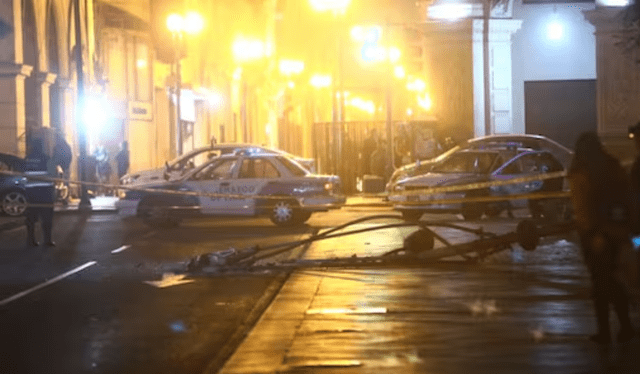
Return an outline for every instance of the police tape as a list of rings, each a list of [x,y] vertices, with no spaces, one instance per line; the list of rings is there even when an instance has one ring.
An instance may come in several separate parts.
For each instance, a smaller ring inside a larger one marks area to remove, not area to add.
[[[23,173],[8,171],[0,171],[0,175],[5,175],[17,177],[22,177],[30,180],[47,182],[55,184],[60,183],[89,187],[93,187],[104,190],[118,191],[121,190],[128,191],[145,192],[155,194],[161,194],[187,196],[236,199],[247,199],[247,194],[219,193],[215,193],[202,191],[178,190],[172,190],[157,188],[143,188],[124,185],[119,185],[71,180],[69,179],[57,178],[39,175],[27,175]],[[260,198],[278,200],[289,199],[290,197],[286,196],[272,195],[259,195]]]
[[[519,177],[510,179],[481,182],[471,183],[460,185],[420,188],[412,188],[409,190],[403,190],[393,191],[392,194],[396,196],[422,194],[435,194],[445,192],[453,192],[464,191],[474,189],[479,189],[497,186],[516,184],[553,179],[563,178],[567,176],[567,171],[557,171],[559,172],[542,173],[524,177]]]
[[[446,192],[453,192],[477,189],[551,179],[565,177],[567,172],[563,171],[498,181],[480,182],[461,185],[416,189],[393,194],[387,197],[388,201],[377,203],[346,203],[341,205],[345,207],[392,207],[449,204],[480,202],[494,202],[526,199],[530,200],[541,199],[566,198],[570,195],[570,191],[563,191],[508,195],[492,196],[473,196],[461,198],[431,199],[421,199],[421,197]],[[79,181],[39,175],[35,176],[11,171],[0,171],[0,175],[7,175],[17,177],[22,177],[32,180],[43,181],[55,184],[60,183],[98,188],[103,190],[144,192],[156,195],[162,194],[171,195],[232,199],[247,199],[248,194],[216,193],[202,191],[172,190],[157,188],[146,188],[131,186]],[[291,196],[269,195],[258,195],[260,199],[277,200],[291,199]],[[31,207],[51,207],[51,204],[26,204]],[[394,196],[404,196],[408,200],[393,200]],[[177,206],[176,209],[185,209],[185,206]]]

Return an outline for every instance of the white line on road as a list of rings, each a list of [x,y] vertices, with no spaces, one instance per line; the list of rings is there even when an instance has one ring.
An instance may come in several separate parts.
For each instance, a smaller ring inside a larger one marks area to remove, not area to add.
[[[6,299],[0,301],[0,306],[3,306],[9,303],[40,289],[57,282],[69,276],[79,272],[98,263],[95,261],[90,261],[80,266],[45,282],[28,289]]]
[[[124,245],[120,247],[111,251],[112,254],[115,254],[123,251],[127,249],[131,248],[131,245]]]

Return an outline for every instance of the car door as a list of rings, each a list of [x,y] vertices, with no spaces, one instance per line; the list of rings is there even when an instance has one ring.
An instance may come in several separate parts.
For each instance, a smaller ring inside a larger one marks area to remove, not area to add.
[[[246,201],[248,209],[254,214],[267,207],[256,206],[258,200],[256,198],[260,192],[267,184],[272,183],[282,176],[272,161],[272,157],[253,156],[255,157],[247,157],[243,159],[237,178],[233,187],[245,194],[251,194],[252,198]]]
[[[246,203],[241,199],[234,198],[230,188],[237,173],[238,166],[240,161],[240,157],[230,157],[213,162],[191,176],[190,180],[186,183],[191,190],[202,193],[199,197],[201,213],[209,215],[240,215],[244,214],[243,206]]]
[[[491,180],[504,181],[522,177],[532,176],[540,173],[537,153],[525,153],[515,157],[509,161],[495,172]],[[499,186],[492,186],[491,192],[499,195],[510,195],[531,193],[539,190],[542,185],[542,181],[528,181],[530,182],[515,183]]]

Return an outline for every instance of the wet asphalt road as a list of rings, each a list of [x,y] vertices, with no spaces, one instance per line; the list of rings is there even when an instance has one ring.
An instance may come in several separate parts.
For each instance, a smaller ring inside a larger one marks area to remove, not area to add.
[[[476,265],[452,263],[419,269],[357,269],[296,272],[271,304],[284,279],[275,272],[217,277],[190,277],[194,282],[160,289],[142,282],[161,279],[164,273],[184,267],[184,261],[196,254],[300,239],[314,231],[366,215],[386,212],[373,209],[346,209],[312,217],[307,227],[294,230],[275,227],[267,220],[211,220],[189,223],[177,230],[152,230],[135,221],[123,221],[112,215],[58,215],[55,238],[59,245],[53,249],[25,247],[23,227],[0,233],[0,301],[95,260],[94,264],[68,277],[0,307],[0,373],[201,373],[226,372],[519,372],[640,372],[638,363],[629,352],[638,352],[638,341],[603,352],[584,338],[593,331],[588,280],[575,246],[559,237],[532,254],[519,250],[495,255]],[[318,242],[304,253],[308,259],[350,254],[376,254],[399,245],[405,235],[397,230]],[[492,229],[509,230],[514,222],[504,219],[489,225]],[[262,319],[246,339],[242,339],[262,314]],[[265,329],[264,319],[274,323]],[[353,313],[354,308],[370,312]]]

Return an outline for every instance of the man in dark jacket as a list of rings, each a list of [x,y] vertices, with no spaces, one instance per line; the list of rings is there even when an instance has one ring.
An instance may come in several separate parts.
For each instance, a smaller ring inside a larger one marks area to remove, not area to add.
[[[116,156],[117,170],[119,179],[123,177],[128,172],[130,164],[129,157],[128,142],[124,140],[121,144],[121,148]]]
[[[623,284],[613,275],[618,266],[617,258],[624,245],[628,243],[631,232],[631,193],[628,177],[618,160],[606,152],[595,133],[589,132],[581,135],[576,144],[574,156],[568,174],[571,190],[571,197],[575,213],[577,229],[580,239],[584,258],[591,276],[593,297],[598,330],[597,334],[590,337],[593,341],[602,344],[608,344],[610,340],[609,312],[610,304],[614,306],[620,325],[620,330],[617,336],[618,342],[626,342],[634,337],[634,329],[629,318],[629,299]]]
[[[53,220],[55,196],[55,190],[54,183],[40,178],[55,177],[57,172],[55,163],[45,153],[42,139],[35,139],[30,143],[29,152],[25,162],[25,173],[27,177],[26,191],[27,199],[29,206],[25,212],[27,231],[27,244],[30,246],[38,246],[39,244],[35,237],[35,225],[37,221],[40,221],[44,239],[46,245],[50,247],[55,246],[52,236]],[[35,178],[28,178],[31,176]]]

